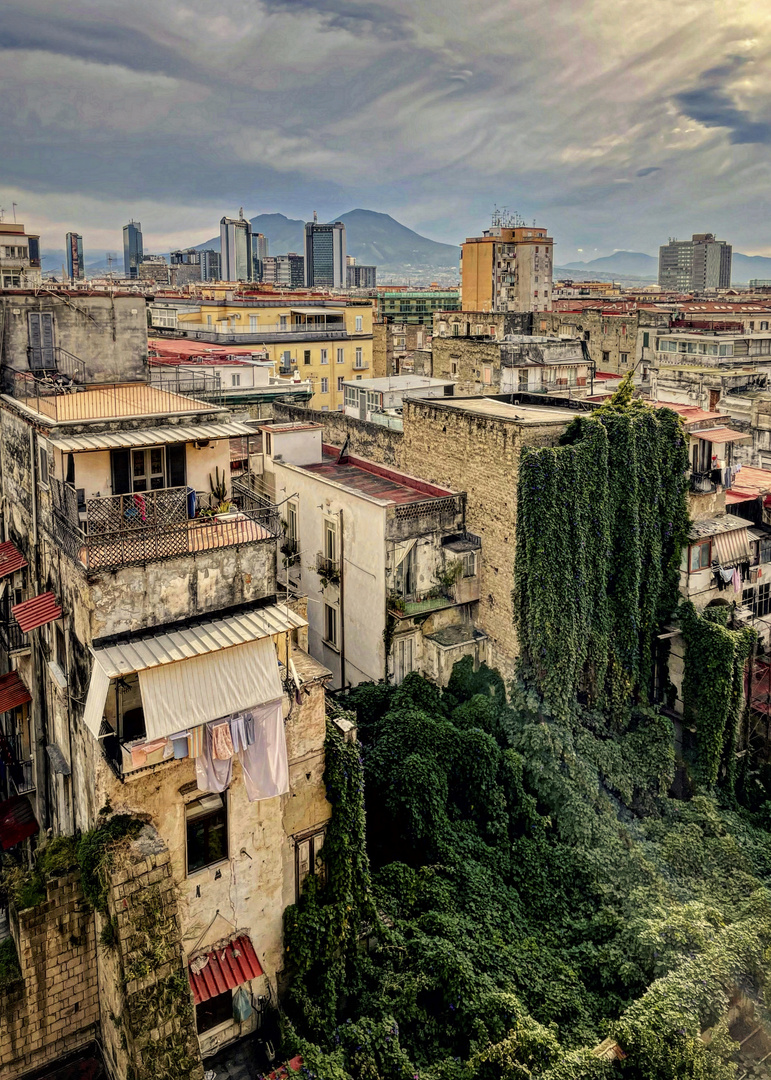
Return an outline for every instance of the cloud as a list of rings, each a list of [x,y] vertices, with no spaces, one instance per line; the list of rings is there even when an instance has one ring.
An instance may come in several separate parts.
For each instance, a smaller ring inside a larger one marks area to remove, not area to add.
[[[710,0],[674,7],[666,0],[579,0],[533,5],[522,0],[491,0],[482,7],[460,0],[284,0],[139,0],[67,0],[6,0],[0,13],[0,197],[7,206],[14,191],[25,221],[40,228],[45,246],[60,247],[63,225],[117,244],[126,215],[140,216],[151,250],[182,242],[187,221],[192,242],[212,236],[221,215],[243,205],[249,214],[276,211],[303,218],[316,208],[323,217],[362,205],[391,213],[406,224],[452,244],[484,227],[495,202],[545,223],[563,250],[624,247],[654,251],[666,235],[713,230],[740,244],[771,245],[756,229],[771,211],[765,161],[771,111],[771,12],[752,0],[714,9]],[[656,174],[655,183],[633,182]]]

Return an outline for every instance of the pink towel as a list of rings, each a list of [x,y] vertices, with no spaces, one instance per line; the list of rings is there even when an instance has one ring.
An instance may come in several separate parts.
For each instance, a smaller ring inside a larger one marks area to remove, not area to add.
[[[234,751],[229,722],[225,721],[212,726],[211,730],[212,740],[213,758],[221,760],[226,760],[233,757]]]

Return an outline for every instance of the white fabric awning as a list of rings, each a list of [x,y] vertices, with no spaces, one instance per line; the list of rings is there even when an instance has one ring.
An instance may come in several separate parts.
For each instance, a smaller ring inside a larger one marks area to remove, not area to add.
[[[293,314],[298,314],[306,316],[329,316],[342,317],[344,314],[344,309],[336,308],[330,308],[320,306],[316,307],[293,307],[290,309]]]
[[[99,735],[110,679],[139,672],[148,739],[160,737],[273,699],[282,695],[273,637],[306,626],[308,622],[284,605],[269,605],[246,613],[230,616],[171,632],[164,632],[111,646],[91,649],[94,661],[83,721],[95,737]],[[263,662],[268,650],[241,651],[249,644],[269,646],[273,667],[268,672]],[[199,702],[179,689],[180,679],[198,687]],[[162,728],[161,714],[163,709],[170,718],[166,730],[151,729],[151,722]],[[173,671],[169,678],[153,679],[148,671]],[[210,704],[213,712],[202,719],[191,718],[202,714],[199,705]],[[239,680],[247,691],[245,701],[235,694]],[[152,701],[153,721],[149,715],[145,687]],[[195,667],[193,663],[209,659],[212,665]],[[161,701],[164,691],[171,695],[167,706]],[[222,665],[222,679],[212,669]],[[233,700],[240,702],[230,707],[227,703]]]
[[[198,726],[230,714],[281,698],[282,690],[275,645],[269,637],[215,653],[140,671],[139,679],[147,740],[166,737],[182,729]]]

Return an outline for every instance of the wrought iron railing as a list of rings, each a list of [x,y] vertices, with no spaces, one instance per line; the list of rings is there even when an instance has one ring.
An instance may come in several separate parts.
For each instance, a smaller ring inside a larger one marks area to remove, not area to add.
[[[30,649],[31,644],[27,636],[22,631],[18,623],[9,612],[6,612],[0,622],[0,647],[8,654],[25,650]]]
[[[33,765],[32,759],[28,759],[23,761],[18,761],[10,768],[11,779],[18,795],[24,794],[35,791],[35,787]]]
[[[181,371],[175,368],[152,366],[152,360],[149,375],[149,385],[180,395],[191,397],[197,400],[217,404],[222,404],[224,399],[220,376],[211,372],[185,370]]]
[[[418,614],[450,606],[456,604],[456,599],[454,590],[441,586],[436,586],[428,590],[412,593],[404,597],[392,596],[389,601],[389,608],[397,617],[406,618]]]
[[[316,557],[316,571],[322,577],[333,582],[339,582],[340,574],[340,564],[338,560],[329,558],[319,551]]]
[[[713,471],[706,472],[692,472],[690,480],[690,488],[693,493],[715,493],[717,490],[717,486],[713,479]]]
[[[122,383],[103,383],[83,385],[47,375],[39,377],[27,372],[15,372],[13,387],[14,398],[32,409],[57,421],[112,419],[125,416],[139,417],[196,411],[198,400],[183,394],[160,397],[165,388],[144,382]]]
[[[413,502],[398,504],[388,513],[386,527],[386,538],[392,540],[399,540],[432,532],[461,528],[465,520],[465,509],[466,497],[465,492],[449,496],[439,496]]]
[[[231,479],[232,497],[239,507],[245,510],[254,510],[267,509],[273,505],[271,501],[267,496],[262,478],[251,472],[243,473],[238,479]]]

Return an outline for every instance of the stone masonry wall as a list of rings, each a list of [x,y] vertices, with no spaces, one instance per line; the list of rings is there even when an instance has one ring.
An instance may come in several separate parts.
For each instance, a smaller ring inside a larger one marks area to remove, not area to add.
[[[88,1045],[97,1033],[100,1015],[96,968],[95,918],[84,900],[78,872],[48,882],[46,900],[36,907],[12,914],[12,928],[22,973],[22,981],[0,998],[0,1080],[12,1080],[33,1069],[40,1069],[63,1055]]]
[[[401,446],[403,438],[402,433],[350,417],[338,412],[322,412],[277,402],[274,406],[275,423],[308,422],[323,424],[323,441],[340,447],[349,438],[348,453],[386,465],[400,467]]]

